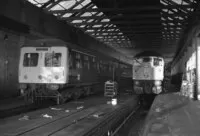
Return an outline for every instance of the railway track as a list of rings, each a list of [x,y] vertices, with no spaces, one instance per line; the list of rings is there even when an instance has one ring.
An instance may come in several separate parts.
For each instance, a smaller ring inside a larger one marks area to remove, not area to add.
[[[1,120],[0,127],[0,134],[7,136],[13,135],[11,136],[22,136],[26,135],[33,136],[37,135],[54,136],[71,135],[76,136],[85,135],[83,136],[96,135],[102,135],[106,134],[108,130],[112,130],[112,131],[116,129],[118,124],[123,121],[133,108],[136,108],[130,104],[134,102],[136,106],[136,100],[129,98],[129,102],[126,98],[119,100],[119,104],[117,106],[113,106],[109,104],[106,104],[107,99],[101,98],[105,101],[99,99],[99,103],[95,105],[88,100],[88,103],[84,105],[85,106],[79,109],[77,108],[72,111],[73,103],[72,103],[66,107],[66,105],[62,105],[56,108],[64,108],[70,109],[68,113],[66,110],[58,111],[52,111],[47,114],[52,115],[52,118],[42,118],[38,116],[42,113],[46,112],[45,109],[33,112],[29,114],[31,120],[27,120],[15,122],[17,118],[13,118],[6,120]],[[80,102],[79,106],[82,104]],[[93,99],[96,100],[96,98]]]
[[[2,110],[0,110],[0,119],[2,119],[8,117],[14,116],[25,113],[33,111],[40,110],[46,108],[48,108],[50,106],[56,106],[56,103],[54,101],[50,100],[42,100],[44,101],[40,101],[40,103],[25,105],[24,105],[10,109]],[[93,95],[89,97],[83,98],[78,99],[81,100],[79,101],[90,99],[91,97],[94,98],[92,97],[96,97],[99,95]],[[73,100],[68,102],[71,103],[72,101],[72,103],[76,100]]]

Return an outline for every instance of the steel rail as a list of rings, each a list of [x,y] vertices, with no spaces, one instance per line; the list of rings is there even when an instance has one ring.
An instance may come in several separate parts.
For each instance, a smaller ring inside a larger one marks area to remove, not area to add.
[[[140,107],[139,105],[137,108],[130,113],[128,117],[126,117],[126,119],[119,125],[120,126],[115,129],[115,131],[109,136],[113,136],[116,135],[118,131],[122,128],[125,123],[126,125],[126,123],[130,118],[130,117],[134,116],[132,115],[137,112],[137,111]]]

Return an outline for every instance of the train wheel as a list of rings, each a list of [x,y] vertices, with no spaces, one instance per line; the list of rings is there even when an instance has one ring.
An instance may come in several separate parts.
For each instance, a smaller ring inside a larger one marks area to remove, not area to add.
[[[60,94],[58,94],[57,97],[57,105],[64,104],[66,100],[65,97],[64,97]]]
[[[73,99],[76,100],[80,98],[81,96],[81,92],[82,91],[78,90],[73,94]]]
[[[24,99],[27,104],[34,103],[35,101],[35,95],[34,90],[28,89],[26,91],[25,90]]]
[[[84,90],[84,94],[85,96],[89,96],[91,93],[91,88],[89,87],[85,87]]]

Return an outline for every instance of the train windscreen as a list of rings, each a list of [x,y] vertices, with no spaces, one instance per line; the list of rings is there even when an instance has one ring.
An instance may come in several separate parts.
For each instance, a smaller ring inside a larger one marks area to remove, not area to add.
[[[62,57],[61,53],[45,53],[45,67],[60,67],[61,65],[61,55]]]
[[[146,63],[151,62],[151,58],[147,57],[144,57],[146,58],[143,58],[143,62]]]
[[[154,58],[154,64],[153,62],[154,66],[162,66],[162,59],[158,58]]]
[[[23,66],[26,67],[36,67],[38,64],[38,58],[39,54],[37,53],[25,53],[24,55]]]

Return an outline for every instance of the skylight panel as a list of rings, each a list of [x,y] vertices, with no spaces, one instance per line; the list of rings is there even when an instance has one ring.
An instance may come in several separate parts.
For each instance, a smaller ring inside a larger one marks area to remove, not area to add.
[[[162,9],[163,12],[168,12],[168,9]]]
[[[164,5],[169,5],[163,1],[163,0],[160,0],[160,3]]]
[[[103,38],[103,36],[97,36],[96,38],[101,39],[99,38]]]
[[[96,5],[91,8],[93,9],[97,9],[97,6]]]
[[[166,19],[163,17],[161,17],[161,20],[165,21]]]
[[[169,20],[174,20],[170,17],[168,17]]]
[[[110,31],[108,32],[113,31],[114,31],[114,29],[109,29],[106,31]]]
[[[28,0],[29,2],[37,6],[37,7],[41,7],[43,5],[50,0]]]
[[[95,20],[93,19],[91,19],[86,22],[90,23]]]
[[[101,11],[98,15],[97,13],[97,16],[102,16],[103,14]]]
[[[67,13],[62,16],[63,17],[69,17],[73,14],[71,13]]]
[[[187,8],[188,11],[194,11],[194,8]]]
[[[90,0],[85,0],[80,4],[83,6],[84,6],[90,3],[92,1]]]
[[[84,7],[80,4],[74,8],[72,9],[82,9]]]
[[[60,14],[55,13],[52,15],[57,16]]]
[[[103,26],[101,25],[93,25],[93,28],[97,28]]]
[[[75,0],[68,0],[66,1],[62,1],[58,4],[60,5],[66,9],[68,9],[73,6],[76,2]]]
[[[178,10],[176,9],[171,9],[175,12],[178,12]]]
[[[87,25],[82,25],[79,27],[83,28]]]
[[[50,0],[27,0],[33,4],[43,4],[49,1]]]
[[[97,13],[98,12],[90,12],[92,15],[93,13],[93,15]]]
[[[81,17],[86,17],[91,16],[93,15],[89,12],[86,12],[82,14]]]
[[[73,20],[72,23],[82,23],[84,21],[80,20]]]
[[[28,0],[29,2],[35,5],[39,3],[35,0]]]
[[[189,5],[189,4],[182,0],[171,0],[177,4],[182,5]]]
[[[86,30],[86,32],[94,32],[94,30],[93,29],[90,29]]]
[[[109,19],[102,19],[101,22],[109,22],[111,20]]]
[[[179,20],[184,20],[184,18],[180,17],[179,16]]]
[[[168,14],[174,14],[174,11],[173,13],[170,9],[168,12]]]
[[[57,10],[64,10],[64,8],[58,4],[54,6],[50,9],[50,11]]]

